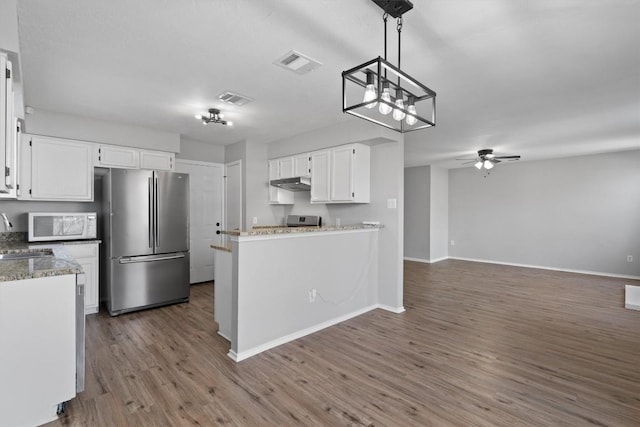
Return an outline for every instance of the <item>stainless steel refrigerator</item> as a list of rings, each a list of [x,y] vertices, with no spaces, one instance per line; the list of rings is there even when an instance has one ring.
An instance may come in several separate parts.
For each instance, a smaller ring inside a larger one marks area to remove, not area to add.
[[[104,297],[109,313],[113,316],[132,311],[180,302],[189,301],[189,174],[146,170],[111,169],[103,179],[104,247],[105,277]]]

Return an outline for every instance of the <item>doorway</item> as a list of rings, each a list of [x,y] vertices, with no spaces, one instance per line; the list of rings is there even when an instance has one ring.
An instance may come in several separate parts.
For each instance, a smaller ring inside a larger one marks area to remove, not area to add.
[[[223,177],[224,166],[220,164],[178,159],[176,163],[176,171],[190,174],[189,190],[190,196],[189,200],[190,238],[190,284],[214,280],[214,266],[212,245],[222,245],[222,239],[221,230],[224,223],[224,200],[223,196],[224,192]]]

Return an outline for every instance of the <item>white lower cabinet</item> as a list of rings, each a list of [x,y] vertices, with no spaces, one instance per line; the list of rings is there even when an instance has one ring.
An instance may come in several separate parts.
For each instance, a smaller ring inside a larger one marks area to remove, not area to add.
[[[23,134],[21,149],[21,165],[20,199],[33,200],[72,201],[93,201],[93,145],[85,142],[33,135]]]
[[[85,274],[85,314],[91,314],[99,312],[99,242],[92,242],[90,243],[66,244],[63,246],[76,260],[82,267]]]

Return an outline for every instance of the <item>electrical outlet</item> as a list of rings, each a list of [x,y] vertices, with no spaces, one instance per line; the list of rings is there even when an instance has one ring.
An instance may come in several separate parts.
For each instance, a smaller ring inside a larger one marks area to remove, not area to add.
[[[452,239],[450,242],[450,244],[451,246],[455,246],[455,240]]]
[[[314,302],[317,294],[317,292],[315,288],[309,290],[309,302]]]
[[[633,257],[632,255],[628,255],[627,258],[627,262],[633,262]]]
[[[252,222],[253,226],[254,225],[258,224],[258,217],[253,217]]]

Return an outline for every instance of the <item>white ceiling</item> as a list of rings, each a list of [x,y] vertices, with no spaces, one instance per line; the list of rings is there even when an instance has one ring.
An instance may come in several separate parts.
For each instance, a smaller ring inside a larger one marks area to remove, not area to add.
[[[229,144],[243,139],[268,142],[338,122],[361,120],[341,113],[341,71],[383,54],[382,11],[370,0],[101,0],[18,0],[19,24],[26,104],[35,108],[102,119],[178,133],[187,138],[214,144]],[[402,69],[439,93],[437,126],[406,135],[406,166],[436,163],[448,167],[460,166],[455,157],[465,157],[482,148],[494,148],[498,154],[520,154],[526,160],[640,148],[640,0],[413,0],[414,9],[404,15]],[[322,62],[323,66],[303,77],[275,66],[271,62],[293,48]],[[213,107],[221,108],[234,124],[232,128],[216,125],[203,126],[192,115]],[[216,96],[227,89],[256,99],[241,108],[219,102]],[[389,58],[396,63],[395,22],[390,22]]]

